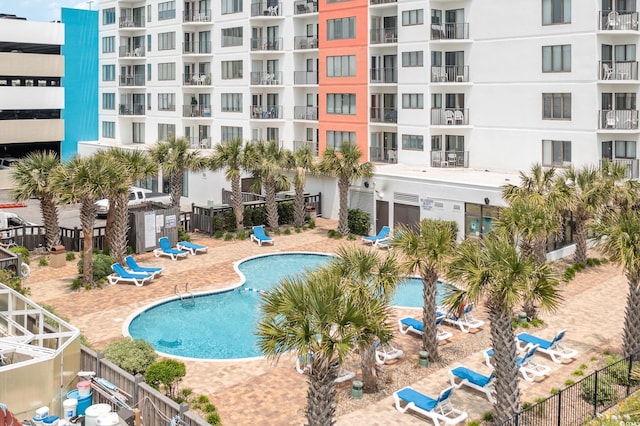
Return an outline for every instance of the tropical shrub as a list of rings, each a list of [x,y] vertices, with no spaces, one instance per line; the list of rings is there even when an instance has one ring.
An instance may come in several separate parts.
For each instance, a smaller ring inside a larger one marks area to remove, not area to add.
[[[105,358],[112,362],[124,370],[134,375],[139,373],[143,375],[150,365],[157,359],[157,355],[151,344],[141,339],[135,340],[129,337],[125,337],[114,341],[106,345],[104,352]]]
[[[616,400],[617,394],[615,389],[610,379],[602,375],[598,375],[597,386],[596,390],[596,384],[595,375],[594,375],[587,378],[580,383],[581,397],[590,404],[593,405],[597,404],[603,406],[608,406]]]
[[[110,256],[105,254],[97,253],[93,253],[93,281],[98,282],[103,279],[110,275],[112,271],[111,266],[114,262],[114,259]],[[84,264],[82,255],[78,263],[78,271],[81,276],[83,273],[83,268]]]
[[[29,251],[27,247],[21,246],[14,246],[9,249],[11,252],[17,254],[21,256],[21,260],[28,265],[29,263]]]
[[[348,224],[349,232],[358,235],[368,235],[371,226],[370,221],[370,214],[362,210],[358,209],[349,209],[348,212]]]
[[[144,374],[144,378],[146,383],[158,390],[163,389],[166,395],[172,398],[176,395],[179,382],[186,374],[186,367],[183,362],[168,358],[152,364],[147,368]]]
[[[12,289],[23,295],[29,295],[31,290],[27,287],[23,287],[21,278],[13,271],[6,269],[0,269],[0,282],[6,285]]]
[[[278,218],[279,224],[288,224],[293,223],[294,219],[294,201],[286,201],[278,203]]]

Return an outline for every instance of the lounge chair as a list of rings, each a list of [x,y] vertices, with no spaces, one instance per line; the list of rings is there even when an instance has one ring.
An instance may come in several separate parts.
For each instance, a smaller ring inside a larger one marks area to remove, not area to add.
[[[168,237],[160,237],[159,242],[160,248],[155,248],[153,252],[156,257],[162,256],[160,255],[168,256],[174,261],[181,257],[186,257],[188,254],[188,252],[171,247]]]
[[[386,249],[390,250],[393,248],[392,245],[393,241],[395,241],[401,234],[400,230],[394,234],[393,238],[388,238],[384,240],[377,241],[377,242],[373,244],[378,247],[380,249]]]
[[[144,273],[151,274],[154,278],[161,274],[164,268],[160,267],[144,267],[139,265],[131,255],[125,256],[125,261],[127,265],[131,272],[136,273]]]
[[[532,382],[536,379],[534,378],[547,376],[551,371],[551,367],[536,363],[533,358],[539,346],[537,345],[529,345],[527,350],[524,355],[516,357],[516,365],[526,381]],[[486,365],[492,368],[491,359],[494,353],[493,348],[490,348],[484,351],[485,361]]]
[[[250,238],[251,238],[251,241],[256,241],[260,247],[263,243],[265,243],[274,244],[274,240],[270,237],[266,235],[265,231],[263,226],[253,226],[253,233]]]
[[[196,244],[189,241],[181,241],[176,244],[177,249],[190,252],[192,255],[196,255],[199,251],[205,253],[208,251],[208,247],[203,245]]]
[[[446,425],[455,425],[467,419],[468,414],[462,410],[456,409],[452,406],[450,400],[454,387],[449,387],[443,390],[436,400],[416,390],[409,386],[406,387],[393,393],[396,409],[403,413],[412,410],[432,420],[435,426],[439,426],[442,422]],[[403,402],[407,404],[402,407]]]
[[[312,369],[311,362],[314,354],[310,354],[306,356],[299,355],[296,359],[296,371],[301,374],[310,374]],[[356,373],[347,369],[340,365],[336,379],[333,381],[336,383],[340,383],[355,378]],[[338,361],[335,361],[334,365],[338,365]]]
[[[472,312],[474,304],[471,303],[464,306],[462,314],[459,315],[442,307],[438,307],[439,312],[444,315],[443,321],[451,325],[459,327],[462,332],[467,333],[472,329],[479,329],[484,325],[484,321],[473,318]]]
[[[134,283],[137,286],[143,286],[145,282],[149,281],[153,279],[153,275],[146,273],[135,273],[127,271],[123,266],[118,263],[111,264],[111,266],[114,273],[107,276],[108,282],[112,285],[122,282]]]
[[[362,239],[363,243],[366,244],[376,245],[378,242],[386,240],[389,238],[391,230],[389,226],[383,226],[380,230],[377,235],[370,236],[364,237]]]
[[[421,336],[424,332],[423,322],[411,317],[406,317],[402,318],[398,321],[400,331],[402,334],[406,334],[409,332],[411,332]],[[448,339],[452,337],[453,333],[443,330],[441,326],[442,321],[444,317],[440,314],[436,319],[437,341],[440,341]]]
[[[400,349],[396,348],[389,342],[382,344],[377,341],[375,351],[376,362],[381,365],[387,361],[399,358],[403,356],[404,352]]]
[[[567,329],[561,329],[552,340],[547,340],[525,332],[519,333],[516,337],[516,343],[519,350],[525,350],[528,345],[540,345],[537,350],[550,356],[554,363],[561,363],[565,360],[572,359],[578,354],[577,350],[568,348],[563,345],[562,341],[566,333]]]
[[[458,388],[464,385],[484,393],[489,401],[493,404],[496,402],[494,395],[495,391],[494,385],[495,375],[493,370],[489,376],[486,376],[461,365],[449,370],[449,372],[451,385]],[[461,381],[456,382],[456,378]]]

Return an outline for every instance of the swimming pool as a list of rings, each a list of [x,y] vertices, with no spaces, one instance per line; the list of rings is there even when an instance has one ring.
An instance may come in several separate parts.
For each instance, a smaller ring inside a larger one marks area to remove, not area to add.
[[[192,299],[166,301],[146,309],[135,315],[124,327],[123,331],[135,339],[143,339],[152,344],[156,351],[173,356],[200,359],[238,359],[262,356],[256,345],[257,339],[254,332],[259,313],[260,291],[265,291],[275,286],[285,277],[301,273],[308,269],[314,269],[329,262],[331,255],[314,253],[282,253],[278,254],[263,255],[237,262],[234,266],[242,278],[238,288],[221,292],[197,295]],[[422,308],[422,280],[415,278],[404,280],[399,287],[391,305]]]

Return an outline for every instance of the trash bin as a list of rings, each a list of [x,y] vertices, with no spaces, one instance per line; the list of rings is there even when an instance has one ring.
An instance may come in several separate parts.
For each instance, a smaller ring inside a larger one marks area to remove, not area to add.
[[[64,267],[66,260],[66,253],[64,245],[57,245],[52,247],[51,246],[49,257],[49,264],[51,267],[58,268]]]
[[[528,321],[527,317],[527,313],[523,311],[520,311],[518,315],[518,320],[520,324],[526,324]]]
[[[419,354],[419,365],[422,367],[429,367],[429,353],[426,351],[420,351]]]
[[[352,386],[351,397],[355,399],[361,399],[363,395],[363,382],[361,381],[356,380],[352,382]]]

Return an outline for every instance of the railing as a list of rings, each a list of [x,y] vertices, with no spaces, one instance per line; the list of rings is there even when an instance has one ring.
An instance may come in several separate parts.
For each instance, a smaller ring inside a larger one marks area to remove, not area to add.
[[[468,114],[469,116],[468,109],[450,108],[445,109],[439,108],[435,108],[431,110],[431,125],[469,125]]]
[[[599,161],[602,168],[603,163],[606,161],[624,166],[628,169],[625,174],[625,178],[630,179],[638,179],[640,176],[639,170],[640,168],[640,160],[636,159],[608,159]]]
[[[600,61],[598,66],[600,71],[599,78],[601,80],[638,80],[638,61]]]
[[[317,36],[294,36],[294,49],[314,49],[318,48],[319,41]]]
[[[133,48],[126,46],[120,46],[119,49],[119,57],[144,57],[145,55],[145,48],[144,46],[140,46]]]
[[[294,84],[318,84],[318,71],[294,71]]]
[[[371,107],[370,110],[370,121],[374,122],[397,123],[397,108],[393,107],[384,107],[386,108],[378,107]]]
[[[183,117],[211,117],[211,105],[183,105]]]
[[[145,73],[143,72],[141,73],[137,73],[126,75],[120,75],[120,79],[119,84],[121,86],[145,86]]]
[[[294,106],[294,119],[305,120],[318,121],[318,106]]]
[[[626,130],[638,130],[638,110],[599,110],[599,129]]]
[[[211,73],[195,73],[193,74],[183,74],[183,84],[189,86],[211,85]]]
[[[370,149],[370,161],[376,162],[387,163],[394,164],[392,163],[397,163],[397,149],[379,147],[371,146]]]
[[[278,3],[266,0],[260,1],[255,1],[251,3],[251,17],[262,16],[282,16],[282,3],[278,2]]]
[[[304,0],[302,1],[294,1],[294,14],[296,15],[303,14],[314,13],[318,12],[318,1],[310,1]]]
[[[145,26],[145,21],[144,16],[137,17],[137,18],[130,17],[124,16],[126,17],[120,17],[119,22],[119,28],[144,28]]]
[[[370,83],[397,83],[397,67],[385,67],[383,68],[374,68],[370,69]]]
[[[469,167],[468,163],[469,151],[443,151],[439,150],[430,152],[431,162],[431,167],[439,168],[458,167],[467,168]]]
[[[193,41],[188,43],[183,42],[183,54],[210,54],[212,51],[212,42],[206,42],[202,43],[198,41]]]
[[[282,49],[282,37],[276,38],[251,38],[251,51],[277,51]]]
[[[431,82],[469,82],[469,66],[432,66],[431,69]]]
[[[293,148],[294,152],[305,147],[309,147],[310,151],[312,152],[314,156],[318,156],[319,154],[318,143],[317,141],[295,141],[294,139],[293,144]]]
[[[193,136],[188,138],[189,142],[189,147],[192,149],[210,149],[212,146],[212,141],[210,137],[199,137]]]
[[[450,40],[469,39],[469,23],[445,23],[443,24],[431,24],[431,40]]]
[[[279,85],[283,84],[283,76],[282,72],[278,71],[273,73],[265,72],[250,72],[250,85]]]
[[[119,104],[119,115],[145,115],[145,107],[144,103],[130,103],[126,104]]]
[[[188,22],[211,22],[212,13],[210,9],[206,10],[200,11],[199,12],[193,11],[185,11],[183,15],[183,22],[187,23]]]
[[[370,4],[373,5],[386,4],[391,3],[395,3],[398,1],[396,0],[370,0]]]
[[[251,106],[251,119],[278,119],[283,117],[282,110],[283,112],[283,107],[279,105],[275,106],[268,106],[264,107],[258,106]]]
[[[600,30],[611,31],[617,30],[626,31],[638,31],[638,12],[634,11],[613,11],[607,10],[605,11],[600,11],[599,28]]]
[[[374,29],[370,30],[370,41],[372,44],[389,43],[397,43],[397,30],[394,26],[394,28],[388,28]]]

